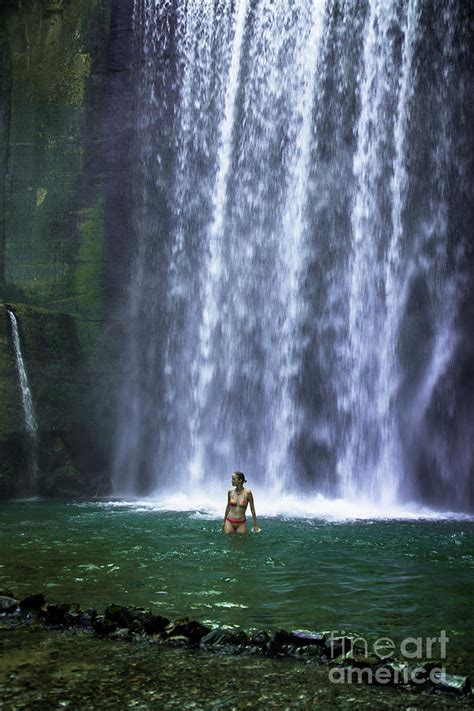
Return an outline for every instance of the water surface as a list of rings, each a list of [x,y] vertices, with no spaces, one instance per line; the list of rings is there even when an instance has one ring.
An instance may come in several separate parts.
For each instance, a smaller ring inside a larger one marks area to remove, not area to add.
[[[472,601],[474,590],[474,522],[468,520],[331,522],[307,519],[261,519],[262,534],[243,537],[222,535],[220,520],[199,512],[161,512],[95,503],[36,502],[3,504],[0,509],[2,557],[0,571],[0,588],[11,587],[18,596],[43,590],[50,601],[70,600],[100,609],[111,602],[149,606],[171,617],[186,614],[203,621],[271,629],[301,627],[323,630],[352,630],[370,639],[389,635],[398,645],[405,636],[437,636],[443,628],[449,636],[448,654],[463,654],[470,648],[473,623]]]

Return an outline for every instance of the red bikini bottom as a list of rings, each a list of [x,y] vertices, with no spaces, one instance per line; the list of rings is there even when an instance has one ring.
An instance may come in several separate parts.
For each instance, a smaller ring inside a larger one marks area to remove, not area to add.
[[[226,520],[230,522],[232,524],[239,524],[246,523],[246,519],[241,520],[237,520],[230,517],[226,517]]]

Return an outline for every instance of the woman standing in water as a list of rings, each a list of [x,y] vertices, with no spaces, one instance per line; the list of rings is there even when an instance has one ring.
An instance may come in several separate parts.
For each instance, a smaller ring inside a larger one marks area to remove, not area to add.
[[[245,476],[242,472],[236,471],[232,474],[232,484],[234,488],[230,489],[228,493],[228,501],[225,511],[223,527],[225,533],[247,533],[247,525],[245,515],[247,506],[250,502],[250,505],[253,521],[253,530],[256,534],[262,529],[258,528],[253,496],[251,490],[243,487],[246,481]]]

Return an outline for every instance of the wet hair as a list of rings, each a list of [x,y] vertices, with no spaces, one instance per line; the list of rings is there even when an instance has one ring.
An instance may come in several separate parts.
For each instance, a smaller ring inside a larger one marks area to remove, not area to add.
[[[247,481],[243,472],[239,471],[234,471],[233,474],[237,476],[240,480],[242,484],[246,483],[246,481]]]

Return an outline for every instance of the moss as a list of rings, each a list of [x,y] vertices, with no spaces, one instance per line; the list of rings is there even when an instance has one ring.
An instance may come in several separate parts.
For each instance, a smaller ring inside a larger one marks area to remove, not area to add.
[[[101,294],[96,284],[85,286],[84,265],[95,248],[91,243],[94,234],[99,241],[96,251],[98,260],[102,259],[102,228],[98,223],[102,218],[101,195],[82,196],[85,153],[86,94],[92,67],[91,51],[96,46],[98,30],[93,26],[101,12],[99,0],[76,0],[72,3],[49,0],[42,2],[32,0],[26,3],[16,2],[3,23],[7,31],[11,75],[8,174],[6,189],[5,298],[18,298],[20,290],[22,300],[60,312],[90,315],[94,294]]]
[[[38,187],[36,191],[36,206],[38,207],[42,205],[48,193],[48,189],[44,187]]]
[[[39,104],[59,104],[63,106],[78,107],[83,105],[86,81],[90,73],[91,65],[90,55],[84,49],[89,16],[92,10],[97,4],[95,0],[76,0],[72,3],[50,3],[31,2],[19,7],[17,12],[10,13],[7,23],[7,30],[12,49],[12,67],[15,89],[21,100]]]
[[[82,316],[97,317],[101,314],[102,300],[101,290],[102,282],[103,236],[103,217],[101,205],[79,211],[79,222],[78,229],[81,236],[81,241],[78,253],[74,277],[74,287],[78,302],[78,309]]]
[[[46,492],[48,476],[62,488],[80,490],[92,470],[90,459],[85,458],[78,468],[70,451],[77,439],[86,450],[100,457],[90,440],[97,434],[94,425],[94,395],[100,380],[98,362],[103,299],[103,202],[102,185],[87,178],[84,170],[101,150],[87,133],[88,117],[100,108],[111,7],[110,0],[9,0],[0,10],[0,164],[6,182],[0,186],[0,299],[12,305],[17,316],[24,355],[39,424]],[[24,440],[22,407],[9,326],[4,303],[0,309],[0,462],[0,481],[12,482],[22,466]],[[45,455],[53,432],[64,444],[70,460],[62,463]]]

